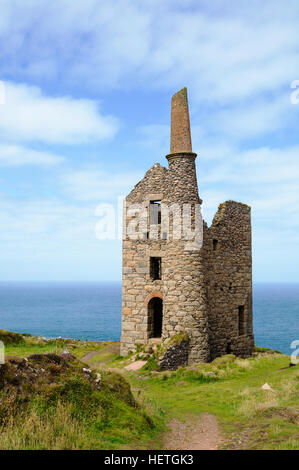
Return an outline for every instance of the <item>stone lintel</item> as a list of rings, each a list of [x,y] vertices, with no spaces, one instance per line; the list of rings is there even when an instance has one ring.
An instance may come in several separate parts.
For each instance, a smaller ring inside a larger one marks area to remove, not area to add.
[[[163,194],[161,193],[152,193],[147,195],[147,200],[148,202],[151,201],[157,200],[158,201],[163,199]]]
[[[148,250],[147,256],[148,255],[150,257],[162,257],[164,253],[161,251]]]

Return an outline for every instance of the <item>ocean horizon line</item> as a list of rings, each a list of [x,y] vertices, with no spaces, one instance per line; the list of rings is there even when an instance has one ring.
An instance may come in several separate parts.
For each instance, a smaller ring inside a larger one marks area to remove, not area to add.
[[[122,284],[120,280],[115,281],[0,281],[0,329],[4,329],[49,338],[70,338],[93,341],[118,341],[121,335]],[[290,346],[299,336],[298,326],[299,290],[299,282],[263,282],[253,282],[253,300],[255,345],[276,349],[288,354],[292,352]]]
[[[122,283],[122,280],[0,280],[0,285],[7,284],[64,284],[118,284]],[[299,280],[297,281],[253,281],[253,285],[263,284],[263,285],[267,284],[292,285],[299,285]]]

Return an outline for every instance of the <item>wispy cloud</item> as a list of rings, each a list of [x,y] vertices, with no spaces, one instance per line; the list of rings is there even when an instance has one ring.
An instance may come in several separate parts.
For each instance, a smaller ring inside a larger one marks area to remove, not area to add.
[[[39,88],[22,84],[7,83],[5,85],[5,104],[1,106],[0,121],[0,135],[2,139],[18,141],[34,141],[52,144],[60,143],[65,144],[74,144],[90,142],[113,137],[118,130],[118,123],[116,118],[109,116],[104,116],[100,114],[97,103],[86,99],[76,99],[69,97],[56,97],[46,96]]]
[[[16,145],[0,145],[0,166],[9,167],[17,167],[25,165],[52,166],[60,163],[64,161],[64,157],[57,155],[44,151],[39,151],[27,148],[22,146]]]
[[[291,82],[298,78],[298,29],[299,1],[263,0],[229,2],[222,0],[135,0],[101,0],[55,0],[2,0],[0,7],[0,56],[1,80],[6,80],[6,104],[0,106],[0,165],[4,174],[6,166],[14,167],[15,179],[2,180],[1,231],[1,247],[10,246],[5,255],[16,253],[16,264],[29,250],[56,252],[61,256],[66,252],[70,260],[94,248],[93,222],[95,205],[99,202],[115,200],[118,195],[127,194],[154,161],[163,157],[169,150],[169,114],[165,117],[165,100],[184,85],[188,87],[191,118],[193,149],[198,153],[197,168],[200,194],[204,201],[204,214],[210,223],[219,203],[230,198],[252,204],[255,252],[259,254],[259,266],[265,265],[264,253],[268,254],[270,268],[262,268],[260,272],[273,273],[280,262],[295,266],[295,252],[289,247],[298,242],[299,175],[297,135],[299,107],[290,103]],[[103,152],[98,142],[115,137]],[[116,116],[119,111],[126,121],[119,133],[120,124]],[[28,171],[25,165],[34,165],[34,185]],[[45,186],[54,199],[44,201]],[[5,191],[16,199],[4,202]],[[64,147],[80,143],[80,158],[78,149]],[[47,168],[41,179],[38,166]],[[140,109],[140,118],[134,111],[134,105]],[[26,202],[21,199],[26,191]]]
[[[0,229],[1,265],[0,280],[73,280],[104,280],[117,279],[120,275],[119,261],[121,254],[119,240],[112,240],[103,246],[96,237],[95,228],[97,220],[94,211],[94,204],[81,206],[77,204],[67,203],[60,199],[33,199],[22,201],[3,200],[3,197],[0,201]]]
[[[244,202],[252,206],[253,215],[257,231],[268,226],[268,231],[275,222],[276,237],[283,233],[287,224],[295,237],[299,241],[298,235],[299,223],[298,215],[299,209],[299,145],[294,147],[278,148],[263,147],[247,150],[231,148],[230,157],[219,158],[207,160],[203,158],[200,164],[198,177],[201,196],[204,201],[204,210],[207,218],[210,223],[218,205],[226,199],[233,199]]]
[[[244,99],[263,92],[275,91],[287,83],[297,72],[296,51],[298,47],[297,22],[299,7],[297,0],[289,0],[287,9],[282,1],[226,2],[222,0],[209,3],[205,0],[183,2],[174,0],[133,2],[126,0],[105,1],[81,0],[72,3],[62,0],[50,3],[45,0],[31,0],[25,3],[21,0],[2,1],[0,31],[2,57],[5,61],[6,69],[22,76],[27,79],[42,76],[49,70],[49,80],[59,76],[63,67],[62,81],[72,83],[76,80],[84,86],[99,88],[103,86],[113,88],[140,86],[155,86],[178,87],[188,79],[194,95],[200,101],[208,99],[223,102]]]
[[[132,188],[143,176],[141,172],[132,172],[116,173],[110,172],[100,169],[97,167],[88,167],[82,169],[74,170],[63,173],[60,178],[61,186],[66,194],[76,201],[94,201],[98,203],[109,200],[113,200],[116,201],[118,196],[125,196]]]

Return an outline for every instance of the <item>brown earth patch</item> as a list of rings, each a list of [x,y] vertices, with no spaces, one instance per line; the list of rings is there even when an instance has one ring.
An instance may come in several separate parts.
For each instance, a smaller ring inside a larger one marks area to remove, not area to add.
[[[198,420],[192,419],[186,422],[182,422],[174,419],[169,423],[170,431],[165,436],[163,445],[163,449],[172,450],[217,450],[224,441],[218,424],[215,416],[207,413],[203,413]]]

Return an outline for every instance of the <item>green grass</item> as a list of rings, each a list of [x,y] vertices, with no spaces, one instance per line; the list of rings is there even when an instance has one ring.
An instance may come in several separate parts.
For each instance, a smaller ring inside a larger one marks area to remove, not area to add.
[[[115,354],[112,353],[104,350],[103,352],[96,353],[96,354],[92,356],[92,362],[98,363],[97,362],[103,363],[112,361],[115,357]]]
[[[9,345],[5,347],[5,352],[7,356],[13,356],[26,357],[32,354],[43,353],[48,353],[52,352],[54,353],[58,353],[62,352],[64,348],[60,345],[53,341],[54,342],[50,342],[43,344],[29,344],[26,342],[18,346],[16,345]]]
[[[180,369],[175,372],[168,372],[151,375],[144,383],[143,377],[130,374],[130,380],[134,387],[146,387],[142,393],[145,398],[155,400],[157,404],[167,413],[168,419],[175,418],[185,421],[189,417],[206,412],[216,415],[228,442],[226,448],[240,448],[239,440],[243,449],[299,449],[298,422],[292,422],[289,418],[290,410],[298,409],[299,372],[297,367],[279,370],[289,365],[289,358],[280,354],[266,354],[251,359],[230,361],[223,358],[213,363]],[[276,391],[272,392],[261,390],[262,386],[266,381]],[[281,415],[278,414],[281,409]]]
[[[20,344],[24,342],[24,338],[21,334],[0,329],[0,341],[1,341],[6,345],[17,344],[15,345]]]
[[[68,348],[71,353],[72,354],[79,358],[83,358],[87,353],[95,351],[100,352],[104,350],[110,342],[103,342],[83,341],[73,341],[69,344]]]
[[[148,447],[149,443],[161,429],[161,418],[156,414],[152,414],[136,401],[132,394],[130,385],[122,375],[108,371],[101,371],[101,379],[99,385],[95,382],[96,374],[86,374],[83,370],[82,363],[75,359],[65,360],[54,354],[32,357],[25,361],[7,361],[1,374],[2,388],[0,395],[0,449],[14,450],[19,449],[59,449],[120,449]]]
[[[106,385],[101,392],[90,390],[80,375],[60,377],[52,392],[51,387],[46,392],[31,398],[27,407],[16,413],[1,434],[0,448],[65,448],[92,449],[161,448],[163,444],[161,433],[172,418],[184,421],[198,417],[205,411],[216,416],[226,440],[222,447],[234,449],[299,449],[298,424],[299,366],[289,368],[289,357],[263,348],[256,348],[256,357],[243,360],[230,355],[218,358],[211,363],[180,368],[176,371],[156,372],[157,363],[154,355],[140,371],[123,373],[135,392],[138,407],[130,403],[128,386],[118,374],[109,374],[108,368],[122,368],[130,362],[132,356],[123,358],[117,352],[117,345],[110,342],[101,343],[67,340],[46,341],[29,336],[16,339],[17,343],[9,340],[5,353],[24,357],[34,353],[61,352],[66,348],[74,355],[81,358],[91,351],[95,351],[89,364],[96,369],[102,362],[107,371],[101,370]],[[274,391],[265,391],[260,388],[267,382]],[[2,414],[13,408],[2,405]],[[40,416],[46,417],[41,422]]]
[[[76,340],[59,338],[51,340],[47,340],[29,335],[19,335],[14,333],[9,341],[5,340],[10,337],[9,332],[4,332],[0,329],[0,341],[2,337],[5,345],[5,352],[6,356],[11,356],[26,357],[32,354],[43,353],[55,353],[59,354],[66,349],[68,349],[70,353],[81,359],[84,356],[89,352],[94,351],[103,351],[109,342],[80,341]]]

